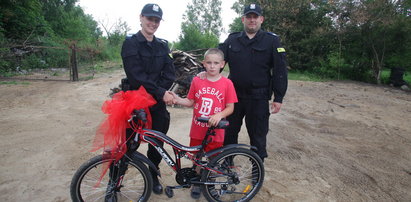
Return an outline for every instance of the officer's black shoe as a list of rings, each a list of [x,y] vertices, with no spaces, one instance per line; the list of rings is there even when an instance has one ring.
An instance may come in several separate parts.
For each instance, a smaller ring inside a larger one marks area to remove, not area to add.
[[[163,188],[161,184],[159,182],[156,176],[155,178],[154,176],[153,181],[153,192],[156,194],[162,194],[163,190]]]
[[[162,194],[163,190],[163,188],[158,179],[156,171],[155,171],[150,168],[150,172],[152,176],[153,182],[153,192],[156,194]]]

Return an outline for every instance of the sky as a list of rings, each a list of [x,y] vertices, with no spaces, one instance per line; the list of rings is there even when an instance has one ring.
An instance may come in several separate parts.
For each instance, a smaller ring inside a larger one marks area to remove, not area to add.
[[[82,7],[85,13],[92,15],[95,21],[102,22],[107,25],[112,25],[119,19],[126,22],[131,29],[128,34],[136,33],[140,29],[139,16],[144,5],[148,3],[155,3],[159,5],[163,11],[163,20],[160,25],[160,26],[155,34],[157,37],[165,39],[171,42],[177,41],[181,31],[181,26],[183,15],[187,8],[188,3],[191,3],[191,0],[118,0],[114,1],[110,0],[79,0],[78,5]],[[231,8],[231,7],[236,0],[222,0],[222,11],[221,13],[224,31],[220,37],[220,41],[224,41],[228,35],[229,26],[237,15]]]

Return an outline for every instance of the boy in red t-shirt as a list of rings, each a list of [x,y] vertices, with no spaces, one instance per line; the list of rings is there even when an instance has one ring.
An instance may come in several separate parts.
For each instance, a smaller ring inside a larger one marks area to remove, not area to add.
[[[205,136],[207,130],[209,126],[216,126],[221,119],[226,117],[232,113],[234,109],[234,104],[238,101],[233,84],[230,80],[222,76],[220,73],[225,66],[224,55],[222,51],[213,47],[205,53],[203,62],[202,63],[206,70],[205,79],[194,77],[190,87],[189,93],[185,99],[179,97],[174,93],[172,93],[174,97],[174,104],[177,104],[188,107],[193,107],[193,116],[190,133],[190,146],[200,145]],[[205,149],[206,152],[216,148],[222,147],[224,142],[224,129],[215,129],[216,134],[208,144]],[[193,186],[191,197],[198,198],[200,194],[198,186]],[[209,117],[209,121],[208,124],[196,121],[198,117]]]
[[[233,84],[230,80],[222,76],[220,72],[224,67],[225,64],[223,52],[218,49],[212,48],[205,53],[203,62],[202,63],[206,70],[205,79],[202,79],[198,77],[194,77],[190,89],[188,93],[187,98],[183,99],[174,94],[175,102],[173,103],[188,107],[193,107],[193,116],[190,134],[190,146],[200,145],[205,136],[207,130],[209,126],[216,126],[221,119],[226,117],[232,113],[234,108],[234,103],[237,103],[237,98]],[[222,146],[224,141],[224,129],[216,129],[216,136],[214,136],[212,140],[205,149],[206,152]],[[202,123],[197,121],[197,117],[210,117],[208,124]]]

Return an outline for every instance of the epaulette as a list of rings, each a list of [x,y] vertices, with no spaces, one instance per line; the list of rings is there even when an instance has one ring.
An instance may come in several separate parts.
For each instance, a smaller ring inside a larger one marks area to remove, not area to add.
[[[229,36],[235,35],[240,33],[242,32],[232,32],[234,33],[230,33]]]
[[[157,39],[158,41],[163,44],[168,45],[168,41],[164,39],[158,38]]]
[[[275,36],[279,36],[276,34],[271,32],[267,32],[267,34]]]
[[[125,40],[127,40],[131,39],[133,35],[126,35]]]

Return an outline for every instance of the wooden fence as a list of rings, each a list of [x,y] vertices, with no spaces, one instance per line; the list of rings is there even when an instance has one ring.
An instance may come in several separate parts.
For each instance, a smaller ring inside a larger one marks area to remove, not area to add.
[[[86,80],[87,79],[93,78],[95,72],[94,67],[94,54],[90,54],[89,50],[78,48],[76,44],[72,43],[67,47],[37,46],[15,46],[9,47],[11,53],[1,58],[3,60],[15,64],[15,67],[7,77],[0,77],[3,79],[34,80],[72,81]],[[58,64],[50,65],[47,61],[55,59],[58,57],[61,60],[56,63]],[[32,55],[36,56],[32,63],[30,59]],[[50,49],[54,53],[50,55]],[[53,59],[53,54],[56,55]]]

